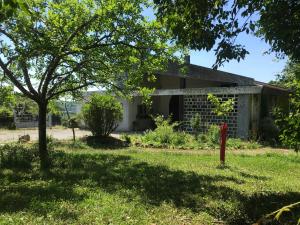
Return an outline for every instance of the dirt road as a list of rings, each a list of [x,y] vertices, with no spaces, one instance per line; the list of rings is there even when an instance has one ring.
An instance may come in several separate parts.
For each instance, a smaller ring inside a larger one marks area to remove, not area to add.
[[[18,141],[18,140],[20,136],[29,134],[31,140],[37,140],[38,138],[38,130],[33,128],[34,129],[28,129],[8,130],[1,130],[0,128],[0,143],[10,142],[14,141]],[[71,139],[72,137],[72,133],[71,129],[55,128],[51,128],[53,129],[47,129],[47,135],[49,135],[53,137],[54,138],[62,140],[67,139]],[[82,137],[87,135],[91,135],[91,132],[83,130],[76,129],[76,137]]]

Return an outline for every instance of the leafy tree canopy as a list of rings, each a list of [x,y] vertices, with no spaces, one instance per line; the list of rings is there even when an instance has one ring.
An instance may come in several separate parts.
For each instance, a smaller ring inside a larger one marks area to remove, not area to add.
[[[2,21],[10,17],[15,13],[17,9],[21,9],[25,11],[28,11],[26,2],[28,1],[24,0],[0,0],[0,21]]]
[[[168,28],[173,34],[174,39],[179,43],[196,50],[204,50],[208,51],[214,49],[217,58],[214,67],[218,67],[225,62],[233,59],[242,60],[248,53],[245,46],[236,41],[237,36],[242,33],[253,33],[262,38],[271,45],[270,51],[278,52],[278,56],[286,55],[295,60],[300,60],[300,1],[290,0],[212,0],[209,1],[205,0],[154,0],[156,5],[158,18],[165,23]]]
[[[296,78],[299,77],[300,69],[300,64],[295,62],[291,61],[286,66],[282,73],[278,75],[276,80],[269,83],[283,87],[291,89],[292,92],[290,96],[290,102],[289,113],[287,114],[284,110],[280,109],[275,109],[274,111],[275,121],[277,125],[280,129],[280,135],[279,137],[283,145],[292,148],[299,152],[300,148],[300,80]]]
[[[297,87],[300,80],[300,63],[298,63],[294,61],[289,61],[282,72],[283,73],[278,74],[276,78],[276,80],[270,82],[270,84],[285,88],[287,88],[295,90]]]
[[[5,86],[1,85],[0,88],[0,117],[9,117],[13,116],[13,106],[14,106],[16,101],[15,96],[13,91],[13,87],[9,86]]]
[[[149,6],[148,0],[98,0],[66,0],[62,1],[52,0],[32,0],[27,3],[28,11],[17,10],[14,16],[3,21],[0,26],[0,67],[3,71],[6,79],[20,90],[23,94],[37,103],[39,108],[39,147],[41,155],[45,162],[47,157],[46,142],[46,118],[47,106],[50,100],[55,99],[67,92],[75,92],[81,89],[86,89],[91,86],[99,86],[104,87],[108,90],[116,90],[127,93],[138,88],[147,75],[152,75],[155,71],[164,69],[167,65],[169,60],[175,59],[174,53],[179,51],[169,43],[170,36],[159,22],[149,20],[143,16],[144,9]]]

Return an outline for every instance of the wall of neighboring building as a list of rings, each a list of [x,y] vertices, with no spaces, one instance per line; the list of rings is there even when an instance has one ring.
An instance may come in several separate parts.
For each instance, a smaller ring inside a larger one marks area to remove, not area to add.
[[[14,122],[16,126],[16,128],[33,128],[38,127],[38,116],[33,116],[32,114],[28,113],[26,115],[26,113],[18,115],[19,114],[14,113]],[[46,123],[47,127],[51,127],[52,125],[52,119],[51,121],[52,115],[50,114],[48,114]]]

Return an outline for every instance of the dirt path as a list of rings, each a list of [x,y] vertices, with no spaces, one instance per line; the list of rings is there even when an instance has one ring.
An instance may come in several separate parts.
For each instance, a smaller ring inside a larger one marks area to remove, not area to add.
[[[31,140],[37,140],[38,138],[38,130],[36,129],[20,129],[16,130],[0,130],[0,143],[10,142],[14,141],[18,141],[18,140],[20,136],[29,134]],[[53,129],[47,129],[47,134],[53,137],[54,138],[61,140],[67,139],[71,139],[72,137],[72,133],[71,129],[55,128],[51,128]],[[92,134],[88,131],[76,129],[76,137],[81,137]]]

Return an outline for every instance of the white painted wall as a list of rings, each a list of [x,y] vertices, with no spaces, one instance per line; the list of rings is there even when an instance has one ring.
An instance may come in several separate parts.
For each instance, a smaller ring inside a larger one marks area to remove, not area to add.
[[[130,100],[124,99],[119,99],[123,107],[123,119],[119,124],[119,125],[116,130],[116,131],[121,132],[132,131],[133,129],[133,123],[136,119],[138,105],[141,104],[141,97],[134,97]]]

